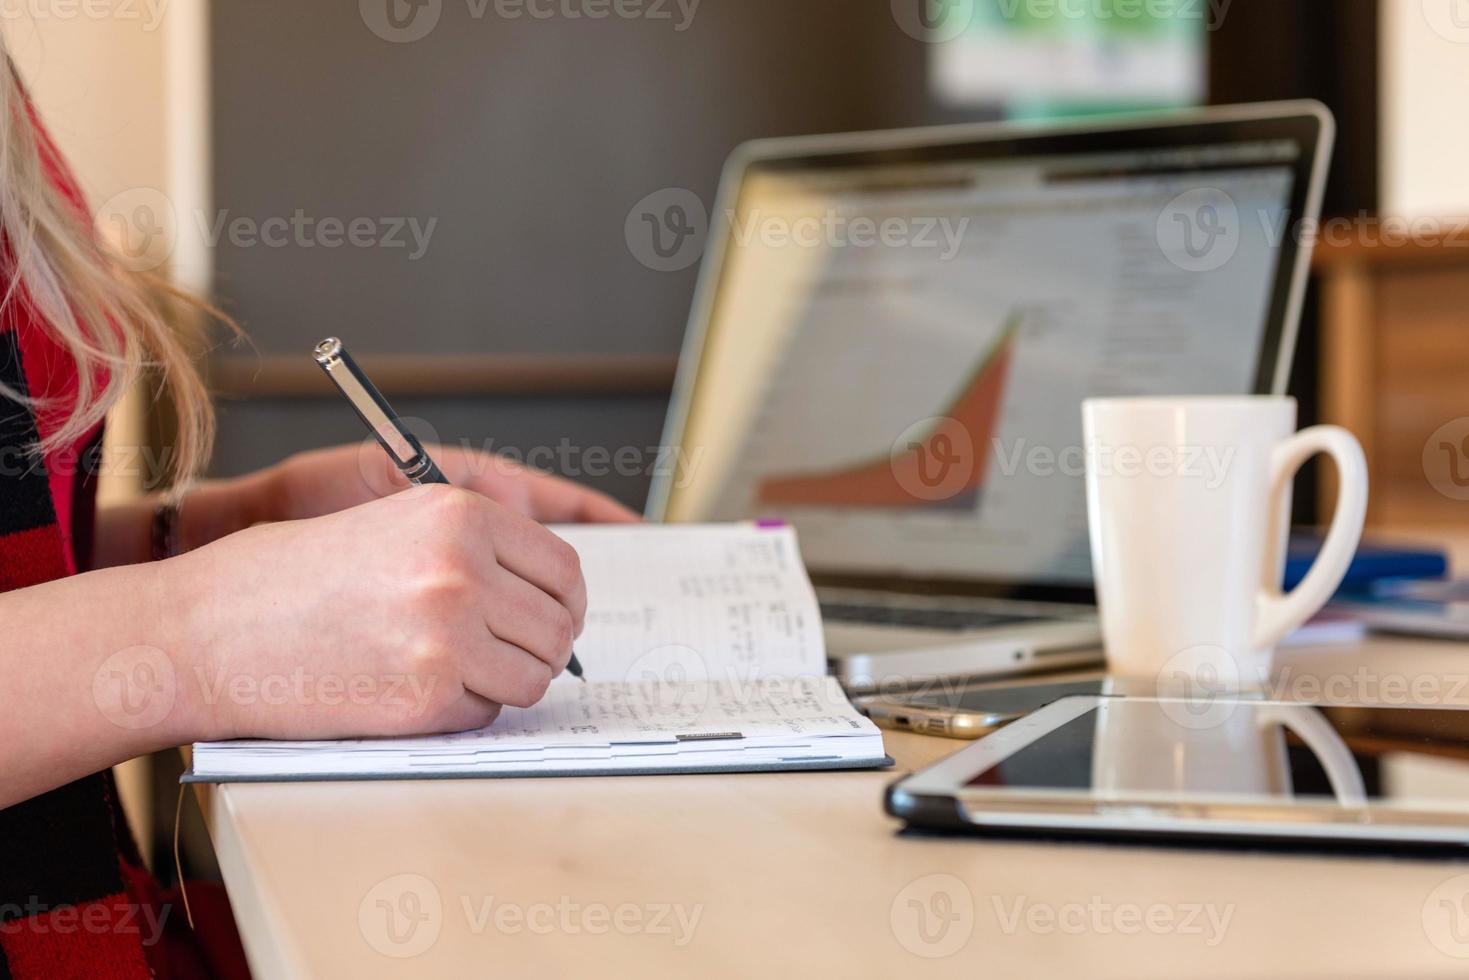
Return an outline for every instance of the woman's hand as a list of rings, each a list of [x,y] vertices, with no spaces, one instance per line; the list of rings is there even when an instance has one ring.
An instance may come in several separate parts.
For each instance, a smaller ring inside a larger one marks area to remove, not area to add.
[[[543,523],[621,523],[639,520],[637,515],[605,495],[560,478],[530,469],[505,457],[460,447],[433,445],[426,448],[451,484],[475,491],[509,509]],[[287,459],[270,471],[269,484],[276,520],[289,520],[323,515],[401,491],[410,485],[375,442],[367,440],[360,444],[302,453]]]
[[[197,715],[191,727],[206,737],[321,738],[456,731],[487,725],[503,705],[532,706],[566,665],[586,609],[585,589],[576,552],[532,519],[469,489],[418,487],[322,517],[256,526],[164,564],[188,602],[186,638],[175,653],[181,707]]]
[[[483,726],[495,718],[501,705],[533,705],[566,662],[585,613],[585,588],[575,552],[539,524],[470,490],[427,486],[314,519],[255,526],[175,559],[103,569],[0,594],[0,663],[6,664],[9,697],[0,713],[0,741],[26,750],[0,754],[0,809],[124,760],[188,742],[235,737],[319,738],[436,733]]]

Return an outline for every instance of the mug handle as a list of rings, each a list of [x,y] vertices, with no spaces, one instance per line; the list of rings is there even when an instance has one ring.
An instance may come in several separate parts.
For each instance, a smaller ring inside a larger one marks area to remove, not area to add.
[[[1356,551],[1365,521],[1368,493],[1368,478],[1364,453],[1358,441],[1345,428],[1325,425],[1305,429],[1279,444],[1271,455],[1271,501],[1280,501],[1300,467],[1315,454],[1328,454],[1336,463],[1339,489],[1332,522],[1317,558],[1300,584],[1285,596],[1269,587],[1258,596],[1254,650],[1272,650],[1285,636],[1303,624],[1325,605],[1339,586]]]
[[[1311,705],[1266,703],[1256,708],[1257,726],[1278,725],[1291,731],[1307,746],[1321,764],[1337,802],[1345,806],[1362,807],[1368,802],[1363,775],[1346,743],[1318,709]]]

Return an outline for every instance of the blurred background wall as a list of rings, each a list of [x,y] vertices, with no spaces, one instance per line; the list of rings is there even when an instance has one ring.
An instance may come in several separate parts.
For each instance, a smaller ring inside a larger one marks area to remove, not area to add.
[[[658,272],[640,262],[625,235],[629,212],[649,194],[682,187],[711,202],[722,162],[736,143],[754,137],[904,125],[947,118],[928,91],[926,48],[897,30],[886,0],[709,0],[683,11],[671,0],[653,16],[602,19],[498,15],[496,6],[449,0],[416,9],[425,36],[383,28],[384,2],[304,4],[284,0],[215,5],[212,21],[215,208],[257,223],[279,216],[364,223],[365,239],[399,228],[401,242],[327,249],[312,243],[312,231],[280,248],[224,240],[214,250],[218,292],[249,330],[262,356],[218,357],[215,383],[228,394],[217,471],[228,474],[262,465],[293,448],[362,438],[357,423],[314,371],[306,355],[321,336],[340,333],[359,354],[419,353],[410,376],[380,362],[376,370],[401,413],[423,419],[427,434],[520,452],[640,505],[660,432],[673,359],[681,339],[697,268]],[[619,469],[600,462],[603,449],[640,462]]]
[[[1461,216],[1469,213],[1469,177],[1465,177],[1469,156],[1469,127],[1465,127],[1462,108],[1469,91],[1469,8],[1457,3],[1385,1],[1381,12],[1382,34],[1379,56],[1382,77],[1381,206],[1385,213],[1403,215]]]

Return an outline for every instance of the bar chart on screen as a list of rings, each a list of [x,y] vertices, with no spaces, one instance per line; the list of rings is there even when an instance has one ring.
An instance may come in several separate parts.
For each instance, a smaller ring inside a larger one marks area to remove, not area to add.
[[[875,447],[872,457],[836,468],[797,474],[772,474],[760,483],[757,495],[760,505],[883,508],[933,508],[975,510],[984,485],[990,453],[1018,336],[1023,322],[1023,314],[1012,312],[957,396],[932,417],[918,422],[891,447]]]

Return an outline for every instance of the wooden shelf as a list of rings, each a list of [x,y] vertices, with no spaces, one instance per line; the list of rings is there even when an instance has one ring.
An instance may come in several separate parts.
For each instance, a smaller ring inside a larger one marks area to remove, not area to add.
[[[1469,219],[1433,219],[1433,231],[1414,234],[1415,218],[1356,221],[1345,235],[1338,226],[1323,230],[1313,253],[1313,269],[1318,272],[1329,272],[1347,266],[1411,266],[1426,267],[1457,264],[1469,265]],[[1384,222],[1390,225],[1385,231]]]
[[[1438,241],[1382,242],[1380,221],[1358,223],[1348,243],[1321,241],[1312,262],[1321,284],[1321,413],[1323,420],[1348,427],[1364,445],[1372,491],[1368,522],[1374,525],[1425,526],[1463,522],[1466,504],[1439,491],[1425,465],[1425,450],[1439,426],[1469,415],[1464,393],[1469,375],[1469,227],[1459,232],[1456,219],[1436,222]],[[1335,476],[1329,471],[1323,475],[1320,495],[1324,512],[1335,498]]]

